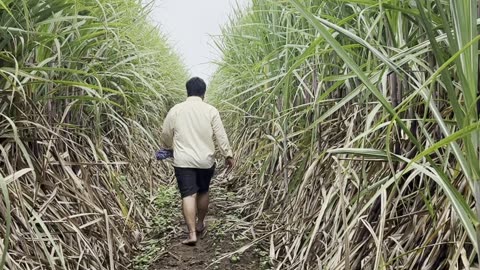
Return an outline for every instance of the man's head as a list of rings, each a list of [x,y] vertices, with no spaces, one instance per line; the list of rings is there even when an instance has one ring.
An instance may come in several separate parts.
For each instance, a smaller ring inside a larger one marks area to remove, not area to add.
[[[189,80],[188,80],[186,84],[187,94],[189,97],[192,96],[204,97],[206,90],[206,84],[201,78],[197,77],[194,77]]]

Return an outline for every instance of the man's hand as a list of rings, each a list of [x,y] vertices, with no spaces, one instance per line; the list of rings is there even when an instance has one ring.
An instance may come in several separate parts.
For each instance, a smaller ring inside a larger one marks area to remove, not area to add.
[[[235,162],[233,158],[231,157],[227,157],[225,161],[225,166],[227,167],[227,171],[231,171],[235,165]]]

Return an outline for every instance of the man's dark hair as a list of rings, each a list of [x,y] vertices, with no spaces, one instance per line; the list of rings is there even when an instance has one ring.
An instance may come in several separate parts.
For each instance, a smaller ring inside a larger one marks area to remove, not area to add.
[[[186,84],[187,94],[189,97],[192,96],[198,96],[200,97],[205,95],[206,89],[206,83],[201,78],[197,77],[194,77],[189,80],[188,80]]]

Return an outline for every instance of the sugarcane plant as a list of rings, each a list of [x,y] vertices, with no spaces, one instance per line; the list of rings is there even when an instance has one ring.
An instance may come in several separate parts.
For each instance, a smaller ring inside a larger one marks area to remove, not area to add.
[[[0,0],[0,190],[0,228],[0,269],[129,269],[133,252],[140,239],[143,230],[149,227],[149,194],[166,174],[166,168],[151,165],[158,146],[157,136],[162,119],[170,107],[179,99],[186,72],[179,58],[174,54],[157,28],[149,22],[148,16],[151,5],[137,0]]]
[[[387,1],[253,0],[250,9],[234,18],[217,43],[223,55],[214,81],[216,101],[228,116],[233,142],[243,160],[236,184],[254,204],[245,212],[254,215],[258,230],[264,230],[263,239],[267,238],[272,262],[278,269],[459,269],[478,265],[479,213],[477,202],[480,198],[479,176],[478,71],[478,1],[413,0],[409,1],[391,0]]]

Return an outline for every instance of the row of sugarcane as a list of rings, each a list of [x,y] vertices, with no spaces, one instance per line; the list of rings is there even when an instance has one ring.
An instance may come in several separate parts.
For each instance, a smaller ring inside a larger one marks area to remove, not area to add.
[[[186,75],[184,67],[155,26],[150,23],[148,16],[151,7],[134,0],[0,0],[0,269],[133,269],[132,260],[144,234],[152,227],[152,216],[157,215],[151,200],[159,183],[167,181],[168,168],[151,165],[152,154],[158,147],[157,137],[162,118],[173,104],[180,99]]]
[[[255,243],[262,242],[269,252],[273,269],[469,269],[478,264],[479,222],[478,202],[480,198],[478,52],[478,2],[471,0],[379,0],[326,1],[320,0],[253,0],[249,9],[232,19],[217,42],[223,57],[213,83],[215,91],[211,98],[228,116],[229,129],[241,163],[236,181],[232,185],[244,194],[246,202],[245,214],[252,217],[253,229],[245,232]]]

